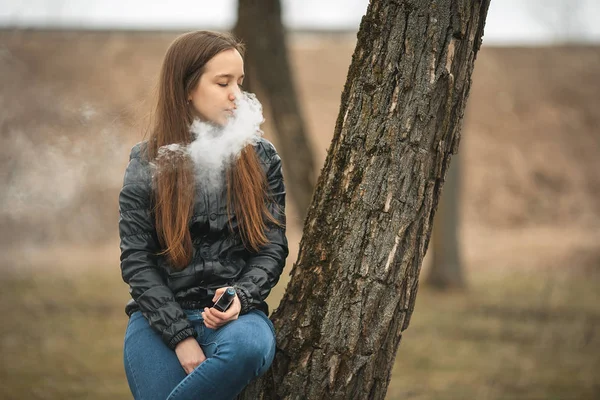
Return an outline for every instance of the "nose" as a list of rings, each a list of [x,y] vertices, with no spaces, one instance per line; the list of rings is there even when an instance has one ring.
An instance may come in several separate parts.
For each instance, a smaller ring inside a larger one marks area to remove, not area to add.
[[[229,95],[229,100],[231,101],[235,101],[235,99],[239,97],[241,93],[241,90],[237,86],[236,84],[232,91]]]

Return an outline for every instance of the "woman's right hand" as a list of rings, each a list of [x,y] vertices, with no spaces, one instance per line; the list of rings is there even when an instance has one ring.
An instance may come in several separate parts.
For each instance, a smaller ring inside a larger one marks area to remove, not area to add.
[[[182,341],[177,344],[175,350],[176,354],[181,365],[187,374],[191,373],[196,367],[206,360],[206,358],[200,346],[194,337],[188,337]]]

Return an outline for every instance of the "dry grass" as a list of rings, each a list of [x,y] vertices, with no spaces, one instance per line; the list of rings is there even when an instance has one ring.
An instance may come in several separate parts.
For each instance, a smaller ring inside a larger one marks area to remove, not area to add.
[[[3,364],[0,370],[0,381],[5,382],[0,388],[0,399],[107,399],[130,398],[121,361],[122,337],[126,324],[126,316],[123,312],[123,305],[128,295],[126,286],[118,281],[118,275],[110,276],[105,273],[90,273],[69,279],[62,276],[40,275],[16,277],[2,282],[0,292],[2,320],[0,331]]]
[[[593,274],[588,275],[548,270],[471,273],[472,290],[465,294],[441,294],[422,290],[418,297],[416,310],[410,327],[406,332],[399,350],[388,395],[389,399],[596,399],[600,394],[600,384],[597,373],[600,366],[600,307],[597,289],[600,282],[600,272],[597,267]]]
[[[600,304],[597,289],[600,279],[600,271],[596,268],[583,271],[579,269],[566,271],[534,270],[527,272],[491,270],[470,271],[471,290],[467,294],[452,293],[442,294],[423,289],[419,293],[416,311],[400,347],[388,394],[388,399],[595,399],[600,393],[597,371],[600,367]],[[126,287],[113,271],[84,273],[67,278],[63,275],[42,274],[7,277],[0,284],[0,308],[3,323],[0,328],[2,363],[0,370],[0,399],[125,399],[130,397],[122,364],[122,341],[127,319],[122,308],[128,296]],[[274,297],[281,297],[281,285]]]

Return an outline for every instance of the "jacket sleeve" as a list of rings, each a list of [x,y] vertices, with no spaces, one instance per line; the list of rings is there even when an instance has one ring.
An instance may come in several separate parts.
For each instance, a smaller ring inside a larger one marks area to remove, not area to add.
[[[279,227],[267,221],[267,228],[265,233],[269,242],[260,248],[258,252],[252,254],[234,287],[240,300],[241,306],[241,315],[252,309],[256,308],[264,301],[278,281],[285,265],[285,261],[289,253],[286,235],[285,226]],[[267,207],[270,212],[280,223],[285,224],[286,220],[285,213],[285,188],[283,179],[281,159],[273,148],[273,153],[270,158],[267,174],[268,188],[270,196]]]
[[[158,267],[156,254],[159,249],[154,220],[151,211],[151,182],[149,164],[132,156],[126,169],[123,186],[119,198],[119,230],[120,238],[122,279],[129,285],[131,296],[139,306],[140,310],[149,323],[161,336],[163,341],[169,348],[174,349],[179,342],[188,337],[197,335],[180,306],[176,301],[170,288],[166,285]]]

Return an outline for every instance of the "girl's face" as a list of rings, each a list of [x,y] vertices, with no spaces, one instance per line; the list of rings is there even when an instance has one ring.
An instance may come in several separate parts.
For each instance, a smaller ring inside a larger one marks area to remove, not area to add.
[[[203,121],[210,122],[220,125],[225,125],[229,117],[233,116],[233,111],[236,107],[234,100],[241,94],[240,84],[242,84],[244,76],[244,65],[243,60],[239,52],[235,49],[231,49],[220,52],[216,55],[205,64],[204,71],[196,88],[189,93],[188,99],[193,107],[196,115]]]

